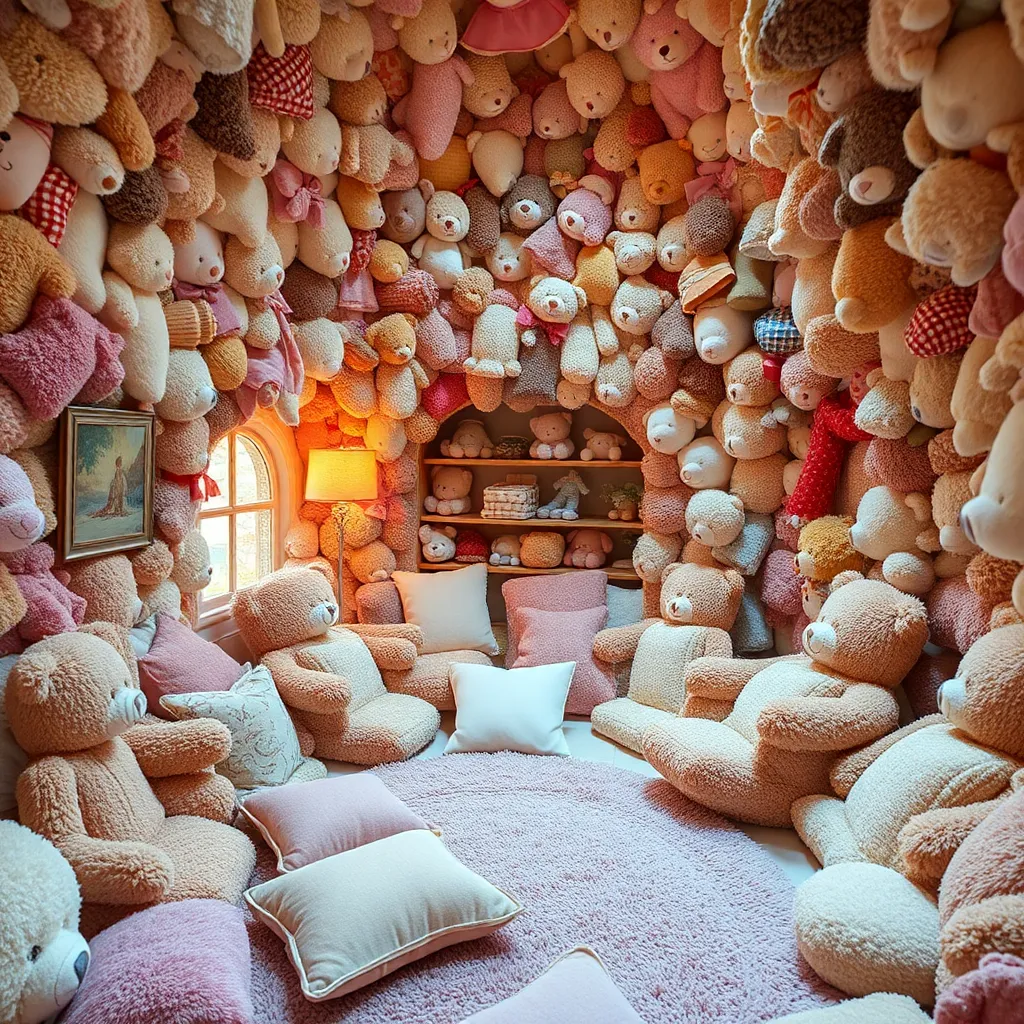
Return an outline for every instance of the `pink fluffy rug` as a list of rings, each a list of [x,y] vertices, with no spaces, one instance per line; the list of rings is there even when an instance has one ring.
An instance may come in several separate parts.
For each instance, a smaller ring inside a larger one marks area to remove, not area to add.
[[[600,954],[614,979],[645,1022],[754,1022],[832,1002],[832,994],[798,957],[792,923],[793,888],[781,871],[749,838],[719,816],[689,802],[668,784],[596,762],[507,754],[462,754],[378,768],[377,775],[418,813],[442,827],[444,841],[467,865],[520,900],[527,910],[493,937],[447,949],[348,997],[315,1005],[304,1000],[280,940],[258,923],[248,920],[253,953],[253,998],[258,1024],[428,1024],[456,1024],[475,1012],[515,993],[570,947],[586,943]],[[263,881],[273,873],[270,855],[262,848],[255,878]]]

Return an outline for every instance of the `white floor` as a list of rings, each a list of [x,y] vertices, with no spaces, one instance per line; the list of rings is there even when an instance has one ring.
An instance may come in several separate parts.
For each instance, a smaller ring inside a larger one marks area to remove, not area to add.
[[[578,759],[612,764],[623,769],[654,777],[660,775],[645,759],[593,732],[590,721],[584,718],[571,718],[566,720],[563,727],[571,755]],[[741,825],[742,830],[771,856],[795,885],[803,881],[818,869],[818,864],[793,830],[771,828],[749,825]],[[454,711],[441,714],[441,727],[433,742],[416,756],[421,759],[441,756],[454,727]],[[362,770],[361,766],[339,762],[327,762],[330,774],[346,774]]]

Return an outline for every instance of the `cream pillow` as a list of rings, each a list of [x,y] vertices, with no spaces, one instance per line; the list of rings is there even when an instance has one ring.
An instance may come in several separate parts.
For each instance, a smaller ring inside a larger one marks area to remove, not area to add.
[[[248,669],[230,690],[163,695],[159,704],[172,717],[179,720],[209,718],[222,722],[231,733],[231,750],[227,757],[216,765],[216,770],[228,778],[236,787],[244,789],[286,783],[303,761],[295,726],[277,691],[269,671],[264,665]]]
[[[491,628],[487,599],[487,564],[479,563],[460,570],[420,573],[397,571],[391,575],[400,595],[406,622],[419,626],[425,635],[421,654],[473,649],[489,655],[497,654],[499,649]]]
[[[431,831],[412,829],[299,868],[248,890],[244,897],[255,915],[285,942],[306,999],[320,1001],[341,996],[375,982],[402,967],[450,945],[485,936],[509,922],[523,909],[519,903],[462,864]]]
[[[576,666],[574,661],[508,670],[491,666],[457,663],[451,666],[450,677],[456,704],[456,728],[443,753],[513,751],[531,754],[569,756],[569,751],[562,729],[566,700]]]

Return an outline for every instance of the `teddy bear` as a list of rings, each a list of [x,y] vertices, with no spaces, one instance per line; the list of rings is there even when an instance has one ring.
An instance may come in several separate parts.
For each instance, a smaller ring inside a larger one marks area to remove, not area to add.
[[[680,717],[649,726],[643,737],[643,751],[649,762],[690,799],[742,821],[785,828],[790,822],[790,807],[797,798],[823,791],[836,755],[884,736],[898,724],[899,708],[893,692],[920,655],[928,635],[925,609],[921,602],[883,582],[838,576],[818,616],[804,631],[802,655],[765,661],[706,658],[688,666],[682,677],[686,698]],[[828,711],[815,705],[824,698]]]
[[[54,298],[72,298],[76,289],[76,281],[71,269],[37,229],[19,216],[0,214],[0,277],[5,283],[3,297],[0,301],[0,333],[8,333],[19,329],[27,318],[36,295],[41,294]]]
[[[55,554],[51,546],[43,542],[37,542],[29,546],[0,554],[0,559],[10,575],[17,590],[16,594],[5,595],[5,602],[11,602],[12,618],[16,619],[0,639],[0,653],[9,654],[22,652],[27,645],[43,638],[76,629],[84,620],[86,613],[86,601],[68,588],[70,577],[65,570],[54,570]]]
[[[627,695],[595,707],[591,719],[594,730],[635,751],[641,753],[645,730],[656,722],[671,721],[679,713],[686,695],[681,680],[689,662],[711,654],[726,660],[732,658],[732,644],[727,630],[733,627],[744,589],[743,579],[735,570],[718,568],[695,561],[671,561],[650,581],[660,586],[660,618],[647,618],[635,624],[601,630],[594,639],[594,657],[613,666],[632,659]]]
[[[698,490],[708,488],[723,489],[728,487],[736,460],[727,453],[721,443],[714,436],[703,436],[693,440],[676,452],[680,480],[689,487]]]
[[[457,532],[455,528],[450,526],[439,527],[429,524],[425,524],[419,528],[418,534],[423,560],[432,563],[446,562],[453,559],[456,551],[455,539]]]
[[[60,1012],[74,997],[84,977],[90,961],[89,947],[79,931],[81,896],[72,867],[51,842],[13,820],[0,822],[0,836],[6,855],[0,874],[0,900],[9,932],[0,957],[0,975],[5,980],[0,990],[0,1018],[13,1024],[40,1024]]]
[[[415,356],[416,349],[415,320],[410,314],[391,313],[367,327],[365,340],[381,358],[375,376],[379,412],[383,415],[400,420],[411,416],[419,403],[419,391],[428,385],[429,381],[425,372]]]
[[[696,430],[694,419],[678,414],[669,402],[664,402],[650,409],[643,415],[642,424],[646,432],[647,441],[655,451],[670,455],[674,455],[684,448],[693,440]]]
[[[691,537],[707,547],[723,547],[733,542],[740,534],[745,524],[744,503],[735,495],[711,488],[697,491],[690,499],[686,508],[686,528]]]
[[[532,417],[528,423],[535,439],[530,445],[529,458],[562,460],[571,458],[575,450],[575,444],[569,436],[572,423],[572,415],[568,412],[553,412]]]
[[[718,405],[712,417],[712,427],[715,438],[720,442],[726,453],[735,459],[762,459],[781,451],[786,443],[786,430],[765,414],[768,410],[762,407],[744,406],[735,405],[726,400]]]
[[[530,278],[533,273],[532,258],[528,249],[524,248],[524,238],[513,232],[502,231],[495,248],[484,256],[485,267],[496,281],[513,284]]]
[[[516,310],[498,301],[490,301],[473,323],[471,342],[471,354],[462,362],[466,375],[483,378],[519,377],[522,368],[519,359],[519,333]]]
[[[502,231],[510,231],[525,236],[548,221],[555,214],[556,206],[555,198],[546,177],[534,174],[521,174],[513,186],[502,197],[499,209]]]
[[[466,138],[467,149],[472,159],[472,165],[487,193],[494,197],[488,205],[496,204],[515,183],[523,169],[525,140],[505,130],[496,129],[488,131],[472,131]]]
[[[385,90],[378,77],[372,74],[357,82],[332,82],[329,109],[341,121],[340,148],[341,172],[373,185],[382,182],[391,166],[407,167],[414,162],[415,154],[412,148],[390,133],[384,123],[388,108]],[[301,164],[292,157],[286,147],[285,155],[302,169]]]
[[[619,461],[622,457],[622,449],[628,439],[624,436],[613,432],[599,431],[587,427],[584,431],[584,436],[586,443],[579,456],[582,461]]]
[[[46,518],[37,505],[32,483],[22,466],[6,456],[0,456],[0,551],[5,552],[17,551],[30,546],[42,537],[46,531]]]
[[[562,561],[563,565],[577,568],[596,569],[604,565],[607,557],[613,549],[612,538],[605,532],[593,529],[571,530],[566,536],[566,548]]]
[[[431,186],[424,186],[427,196],[425,215],[426,232],[418,238],[411,248],[411,254],[417,259],[420,269],[428,271],[443,291],[451,289],[462,272],[470,265],[471,255],[463,242],[469,230],[469,211],[464,201],[453,192],[434,192]]]
[[[424,508],[429,513],[446,516],[453,515],[461,515],[470,511],[471,505],[470,493],[473,483],[473,475],[470,470],[453,466],[434,466],[431,473],[431,483],[432,493],[424,498]]]
[[[457,424],[451,438],[443,440],[441,444],[441,454],[446,457],[475,459],[480,458],[491,458],[494,447],[481,420],[467,419]]]
[[[637,163],[642,191],[649,203],[658,206],[669,206],[685,199],[685,185],[696,177],[696,167],[692,154],[672,140],[668,140],[647,146],[638,154]]]
[[[842,572],[851,571],[862,573],[864,568],[864,556],[853,547],[850,537],[850,528],[854,521],[849,517],[829,515],[815,519],[803,526],[800,531],[797,550],[793,557],[793,564],[797,573],[805,579],[829,583]]]
[[[556,210],[556,220],[559,228],[566,236],[580,242],[585,246],[598,246],[603,244],[606,236],[612,225],[611,205],[614,200],[614,188],[606,179],[598,175],[585,175],[579,182],[579,187],[568,193],[560,202]]]
[[[671,306],[674,300],[671,293],[654,285],[642,277],[632,276],[622,281],[617,289],[610,308],[611,318],[615,326],[630,335],[645,335],[650,333],[663,312]]]
[[[432,740],[439,725],[439,712],[424,701],[404,693],[387,693],[380,671],[401,672],[415,668],[422,632],[412,625],[335,627],[339,605],[326,577],[314,567],[277,570],[234,596],[231,609],[247,647],[270,671],[283,700],[291,709],[297,724],[312,735],[316,754],[369,765],[408,758]],[[404,723],[401,731],[393,728],[396,721]]]
[[[612,113],[625,92],[626,84],[622,70],[615,58],[601,49],[585,51],[559,69],[559,77],[566,82],[568,99],[575,111],[584,119],[601,119]]]
[[[542,139],[552,141],[563,140],[587,129],[588,119],[577,112],[570,101],[566,81],[561,79],[547,85],[534,101],[532,108],[533,129],[536,135]]]
[[[576,13],[579,27],[592,42],[605,51],[614,51],[625,45],[631,38],[641,15],[641,3],[637,0],[628,0],[624,3],[610,3],[605,0],[581,0],[576,9]]]
[[[21,656],[6,680],[6,713],[14,737],[30,758],[17,786],[19,816],[24,823],[56,844],[74,868],[83,896],[83,933],[91,934],[140,907],[170,900],[203,897],[238,901],[255,864],[255,851],[249,838],[226,823],[233,813],[233,786],[209,769],[227,755],[231,736],[223,724],[208,720],[152,725],[145,723],[146,701],[133,676],[134,657],[126,640],[113,626],[98,623],[92,632],[69,632],[38,641]],[[213,875],[203,867],[207,860],[216,862],[220,869]]]
[[[1016,624],[995,630],[977,640],[960,662],[954,677],[941,684],[938,701],[942,715],[923,719],[836,761],[822,787],[792,804],[792,823],[824,867],[797,890],[796,929],[799,949],[817,973],[841,990],[857,996],[870,991],[900,992],[930,1006],[943,951],[955,968],[970,963],[971,946],[957,947],[955,926],[940,939],[940,911],[934,895],[954,853],[966,837],[991,813],[995,802],[1006,795],[1024,760],[1024,736],[1019,715],[1007,711],[1008,694],[1016,695],[1024,670],[1021,656],[1024,627]],[[968,898],[964,875],[954,871],[951,891],[940,890],[944,924],[949,924],[955,908]]]
[[[491,553],[488,560],[491,565],[507,565],[516,566],[520,564],[520,538],[518,534],[506,534],[495,538],[491,543]]]
[[[753,319],[750,314],[723,304],[701,307],[695,314],[693,322],[694,341],[697,353],[703,361],[714,364],[725,364],[745,350],[753,343]]]
[[[879,562],[875,570],[881,578],[904,592],[918,595],[927,593],[935,579],[932,561],[928,553],[938,547],[931,515],[931,504],[928,496],[917,492],[905,494],[884,486],[876,486],[867,490],[859,502],[855,521],[850,528],[850,540],[854,548],[863,555]]]
[[[384,237],[397,243],[406,244],[414,242],[425,231],[426,217],[426,203],[434,191],[433,186],[424,179],[420,181],[416,187],[399,191],[385,192],[382,198],[385,220],[380,230]]]

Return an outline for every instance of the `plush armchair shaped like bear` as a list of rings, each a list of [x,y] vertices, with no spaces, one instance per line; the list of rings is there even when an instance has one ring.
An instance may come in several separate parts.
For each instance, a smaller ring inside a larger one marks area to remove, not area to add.
[[[73,867],[84,899],[82,931],[89,936],[128,913],[154,903],[199,897],[238,901],[253,869],[256,854],[248,838],[224,822],[234,809],[232,784],[208,770],[230,751],[230,734],[221,723],[203,720],[145,725],[146,698],[135,686],[127,659],[132,655],[87,632],[68,632],[39,641],[28,649],[12,668],[6,690],[6,710],[13,735],[30,759],[16,786],[21,822],[52,841]],[[220,822],[195,815],[208,810],[213,789],[222,793]],[[150,783],[172,778],[181,783],[159,797]],[[100,624],[92,628],[119,644],[117,630]],[[192,772],[194,800],[189,798],[188,774]]]

